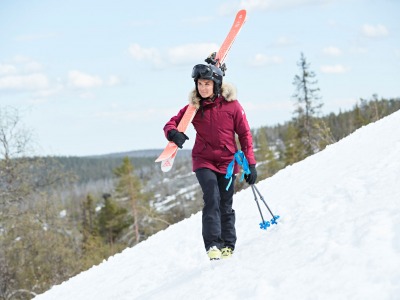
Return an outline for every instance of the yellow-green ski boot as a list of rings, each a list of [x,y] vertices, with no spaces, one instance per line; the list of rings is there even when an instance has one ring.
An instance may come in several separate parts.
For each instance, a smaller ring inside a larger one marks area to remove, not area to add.
[[[208,256],[210,260],[219,260],[221,257],[221,250],[216,247],[217,246],[212,246],[212,248],[211,246],[207,252]]]
[[[221,258],[224,259],[231,258],[232,254],[233,254],[233,250],[229,247],[225,247],[221,249]]]

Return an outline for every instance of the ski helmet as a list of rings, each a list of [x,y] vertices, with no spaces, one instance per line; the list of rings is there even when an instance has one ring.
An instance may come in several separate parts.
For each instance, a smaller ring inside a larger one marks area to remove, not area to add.
[[[222,84],[224,74],[222,70],[219,68],[213,65],[209,64],[208,65],[202,64],[198,64],[193,67],[192,74],[192,78],[194,79],[196,86],[196,91],[197,89],[197,83],[198,79],[208,79],[214,81],[214,94],[217,95],[219,94]]]

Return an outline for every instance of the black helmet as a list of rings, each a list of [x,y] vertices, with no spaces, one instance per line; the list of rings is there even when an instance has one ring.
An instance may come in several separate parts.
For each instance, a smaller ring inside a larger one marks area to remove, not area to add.
[[[222,80],[224,75],[221,69],[213,65],[207,64],[209,65],[202,64],[198,64],[193,67],[192,74],[192,78],[196,81],[199,79],[207,79],[212,80],[218,85],[222,85]]]
[[[192,77],[194,80],[196,84],[196,90],[197,88],[197,80],[200,79],[208,79],[214,81],[214,94],[219,94],[222,84],[224,74],[222,70],[219,68],[213,65],[209,64],[208,65],[202,64],[198,64],[193,67],[192,73]]]

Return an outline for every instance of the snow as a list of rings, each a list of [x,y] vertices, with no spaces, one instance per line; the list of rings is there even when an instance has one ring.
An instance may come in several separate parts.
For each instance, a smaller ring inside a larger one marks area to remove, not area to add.
[[[236,212],[238,240],[234,256],[228,260],[210,262],[206,256],[201,237],[201,213],[197,214],[158,233],[142,243],[119,254],[36,297],[35,300],[72,299],[76,300],[143,299],[352,299],[400,299],[400,131],[400,111],[372,124],[366,126],[314,156],[284,169],[274,176],[256,184],[274,214],[280,215],[279,224],[264,230],[259,229],[260,217],[251,188],[238,192],[234,198],[234,207]],[[270,218],[267,209],[263,207],[264,216]]]

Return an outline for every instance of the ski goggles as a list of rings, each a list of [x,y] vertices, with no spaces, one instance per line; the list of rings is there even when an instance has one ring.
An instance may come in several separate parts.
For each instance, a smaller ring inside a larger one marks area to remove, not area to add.
[[[198,64],[193,67],[192,74],[192,78],[196,79],[200,78],[207,79],[212,79],[213,75],[213,71],[211,67],[207,65],[202,64]]]

